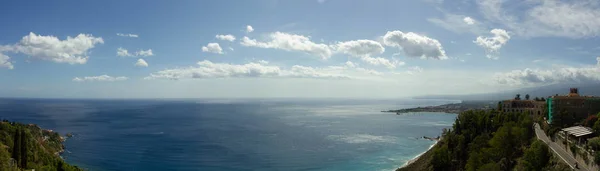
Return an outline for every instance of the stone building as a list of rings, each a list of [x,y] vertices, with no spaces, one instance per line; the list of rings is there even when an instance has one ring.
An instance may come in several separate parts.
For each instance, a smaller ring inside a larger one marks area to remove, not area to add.
[[[529,100],[531,99],[522,100],[518,94],[514,99],[501,101],[501,110],[504,112],[517,112],[521,113],[525,112],[530,114],[533,115],[540,115],[544,114],[546,102],[545,101],[537,100]]]
[[[590,115],[594,115],[600,113],[600,97],[590,96],[581,96],[579,93],[577,88],[571,88],[569,94],[565,95],[558,95],[550,96],[546,101],[548,108],[548,123],[552,122],[553,113],[554,115],[558,112],[565,112],[568,114],[574,115],[577,120],[585,119]]]

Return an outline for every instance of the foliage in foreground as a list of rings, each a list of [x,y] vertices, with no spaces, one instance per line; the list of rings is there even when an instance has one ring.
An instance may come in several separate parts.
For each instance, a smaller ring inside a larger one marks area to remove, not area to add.
[[[432,170],[464,170],[471,171],[518,170],[535,171],[542,170],[563,170],[564,166],[552,161],[552,154],[549,150],[547,145],[538,140],[534,140],[533,123],[530,115],[519,113],[500,113],[496,111],[467,111],[459,114],[451,130],[443,132],[443,138],[439,145],[434,148],[431,162],[430,163]]]
[[[8,170],[6,171],[32,169],[44,171],[72,171],[83,170],[77,167],[67,164],[58,156],[62,149],[62,140],[58,133],[50,131],[44,130],[35,125],[28,125],[12,122],[2,121],[0,124],[0,170]]]

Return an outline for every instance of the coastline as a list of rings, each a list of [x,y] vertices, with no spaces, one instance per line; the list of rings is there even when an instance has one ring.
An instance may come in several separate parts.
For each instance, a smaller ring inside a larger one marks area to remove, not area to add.
[[[405,162],[406,163],[395,170],[400,170],[407,167],[416,162],[425,154],[429,152],[438,144],[440,140],[436,140],[427,150],[417,155],[411,159]]]

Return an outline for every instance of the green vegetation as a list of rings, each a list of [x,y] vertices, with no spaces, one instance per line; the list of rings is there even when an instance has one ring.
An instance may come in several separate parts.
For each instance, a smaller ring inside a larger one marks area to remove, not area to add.
[[[568,170],[569,167],[558,162],[549,150],[548,146],[544,143],[534,138],[533,121],[530,115],[523,113],[504,113],[493,110],[486,111],[480,110],[471,110],[459,114],[451,130],[444,130],[441,140],[431,151],[427,152],[429,159],[420,159],[406,168],[402,168],[397,170],[409,170],[413,169],[424,170],[464,170],[471,171],[518,170],[534,171],[545,170]],[[429,162],[426,164],[417,162]],[[413,165],[419,166],[416,169]],[[518,94],[516,98],[520,98]]]
[[[77,167],[67,164],[57,155],[63,150],[62,139],[58,133],[42,129],[34,124],[26,125],[5,120],[0,123],[0,170],[15,171],[33,169],[43,171],[72,171],[83,170]]]

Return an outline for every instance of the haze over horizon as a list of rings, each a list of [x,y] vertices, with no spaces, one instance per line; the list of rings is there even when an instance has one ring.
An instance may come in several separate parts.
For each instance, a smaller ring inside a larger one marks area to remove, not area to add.
[[[204,1],[139,1],[91,1],[83,3],[79,1],[7,1],[0,4],[0,22],[5,23],[0,31],[0,97],[85,98],[261,98],[284,97],[323,98],[392,98],[439,94],[477,94],[566,83],[588,85],[600,82],[600,2],[590,0],[574,1],[546,0],[464,0],[458,1],[430,0],[408,1],[379,0],[373,1],[310,0]]]

